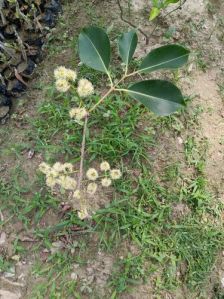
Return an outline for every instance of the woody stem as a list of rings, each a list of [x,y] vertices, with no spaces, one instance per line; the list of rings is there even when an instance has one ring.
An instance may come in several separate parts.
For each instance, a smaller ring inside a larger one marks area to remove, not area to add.
[[[99,105],[99,104],[103,102],[103,101],[108,95],[114,91],[114,86],[112,86],[107,92],[104,96],[102,96],[98,102],[88,111],[91,112]]]
[[[81,151],[81,157],[80,164],[79,175],[77,189],[80,190],[82,182],[83,174],[83,167],[85,152],[86,135],[87,130],[88,116],[87,114],[85,117],[83,132],[82,142]]]

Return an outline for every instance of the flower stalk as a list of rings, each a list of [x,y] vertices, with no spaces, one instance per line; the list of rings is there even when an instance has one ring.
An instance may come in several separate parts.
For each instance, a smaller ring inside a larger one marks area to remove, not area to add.
[[[88,120],[88,113],[85,117],[83,131],[82,141],[81,150],[81,156],[80,163],[79,174],[77,188],[79,190],[81,189],[83,174],[83,168],[85,152],[86,136]]]

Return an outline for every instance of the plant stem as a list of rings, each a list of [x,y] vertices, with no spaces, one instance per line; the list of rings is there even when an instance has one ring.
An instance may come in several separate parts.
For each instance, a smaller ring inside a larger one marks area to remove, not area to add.
[[[126,75],[124,79],[125,79],[131,76],[135,75],[139,73],[139,71],[135,71],[131,73]]]
[[[109,72],[108,70],[107,75],[108,77],[110,82],[111,88],[113,86],[113,82]]]
[[[87,128],[88,118],[88,114],[85,118],[84,126],[83,130],[83,134],[81,150],[81,155],[80,166],[78,182],[77,189],[80,190],[81,188],[82,181],[83,175],[83,165],[85,153],[86,134]]]
[[[100,99],[89,111],[89,113],[93,111],[98,105],[102,103],[104,99],[114,91],[119,89],[116,89],[116,87],[123,81],[127,78],[134,75],[140,73],[137,71],[135,71],[129,74],[127,74],[127,69],[124,75],[116,84],[112,85],[110,89],[109,89],[107,93],[104,94],[102,98],[100,98]],[[110,77],[108,73],[109,79]]]
[[[96,107],[104,101],[104,99],[114,91],[117,90],[116,87],[117,86],[128,77],[132,76],[138,73],[138,71],[135,71],[135,72],[128,74],[125,73],[125,74],[116,84],[111,86],[111,88],[107,91],[109,92],[105,93],[103,97],[89,110],[89,113],[93,111],[93,109],[94,111]]]
[[[87,127],[88,120],[89,114],[85,117],[85,119],[83,131],[83,135],[81,149],[81,158],[80,163],[79,176],[78,180],[77,189],[79,190],[81,189],[83,174],[83,167],[85,152],[86,135]],[[124,80],[128,77],[129,77],[139,72],[136,71],[128,75],[126,71],[125,74],[114,86],[111,79],[111,83],[112,85],[111,87],[100,99],[89,111],[89,113],[92,112],[99,104],[103,102],[106,97],[110,95],[113,91],[127,91],[124,89],[117,89],[116,86],[117,86]],[[109,74],[108,72],[108,77],[111,78]]]
[[[114,91],[115,87],[113,86],[108,90],[107,94],[106,92],[102,98],[101,96],[101,99],[88,111],[91,112],[105,99],[108,95]]]
[[[146,44],[147,46],[149,42],[149,40],[147,34],[142,30],[138,27],[136,26],[128,20],[125,19],[123,15],[124,15],[122,6],[120,2],[120,0],[117,0],[117,2],[120,12],[120,17],[122,21],[128,24],[139,31],[145,38]]]
[[[128,89],[116,88],[115,91],[117,91],[121,92],[122,91],[126,92],[127,90]]]

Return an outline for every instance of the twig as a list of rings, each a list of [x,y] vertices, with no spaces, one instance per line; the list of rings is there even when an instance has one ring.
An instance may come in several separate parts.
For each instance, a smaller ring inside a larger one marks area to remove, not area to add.
[[[1,222],[4,222],[4,217],[2,211],[0,209],[0,218]]]
[[[14,32],[16,36],[17,40],[21,50],[22,54],[24,60],[27,61],[27,57],[25,49],[23,42],[18,33],[14,25]]]
[[[86,137],[87,126],[89,114],[85,117],[85,119],[83,131],[83,136],[81,150],[81,158],[80,163],[79,176],[78,180],[77,189],[79,190],[81,189],[83,174],[83,165],[85,153],[85,149]],[[100,99],[89,111],[89,113],[93,111],[107,96],[115,90],[115,88],[113,85]]]
[[[101,97],[99,101],[91,108],[89,112],[91,112],[105,99],[110,93],[114,91],[114,86],[112,86],[105,95]]]
[[[124,20],[123,14],[123,10],[120,1],[121,0],[117,0],[117,3],[119,7],[120,11],[120,16],[121,20],[125,22],[131,26],[132,27],[136,29],[145,37],[146,45],[150,44],[149,43],[149,40],[154,33],[155,31],[159,25],[158,21],[156,24],[149,35],[149,36],[142,30],[134,25],[134,24],[129,21],[125,19]],[[184,5],[187,0],[183,0],[182,2],[181,0],[179,6],[167,13],[163,18],[164,19],[171,14],[179,9],[182,9],[183,4]]]
[[[15,67],[14,70],[15,76],[17,79],[18,80],[22,83],[27,87],[28,87],[28,85],[23,79],[21,75],[19,74],[17,69]]]
[[[9,280],[2,276],[1,278],[0,276],[1,280],[2,280],[6,283],[7,283],[14,286],[20,287],[24,287],[24,284],[16,282],[13,282]]]
[[[3,26],[7,25],[6,24],[6,20],[1,8],[1,1],[0,3],[0,13]]]
[[[182,7],[185,3],[187,0],[183,0],[183,3],[181,0],[180,3],[178,6],[178,7],[175,8],[166,14],[165,15],[163,18],[163,20],[171,14],[176,11],[180,9],[182,9]],[[151,37],[152,36],[159,25],[158,20],[154,27],[152,31],[149,36],[150,39]]]
[[[122,21],[128,24],[132,27],[136,29],[145,37],[146,45],[148,45],[149,41],[147,34],[141,29],[136,27],[134,24],[127,20],[123,17],[123,10],[121,5],[120,0],[117,0],[117,2],[120,12],[120,17]]]
[[[165,18],[174,12],[180,9],[182,9],[182,7],[186,2],[188,0],[183,0],[183,3],[181,0],[179,6],[167,13],[163,18]]]
[[[218,19],[215,23],[215,24],[212,29],[210,34],[207,39],[208,40],[210,40],[212,36],[216,29],[216,27],[218,24]]]
[[[83,165],[85,153],[86,134],[87,128],[88,119],[88,115],[86,115],[84,125],[83,132],[83,136],[81,149],[81,153],[80,168],[79,173],[78,184],[77,189],[80,190],[82,182],[83,174]]]

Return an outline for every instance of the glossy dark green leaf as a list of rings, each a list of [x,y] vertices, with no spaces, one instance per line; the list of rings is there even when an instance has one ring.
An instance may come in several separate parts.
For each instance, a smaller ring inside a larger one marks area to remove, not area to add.
[[[139,68],[139,72],[143,72],[145,73],[150,72],[161,69],[175,69],[180,67],[184,65],[188,60],[189,55],[190,51],[185,48],[179,45],[167,45],[155,49],[150,52],[144,59],[141,64]]]
[[[105,31],[100,28],[96,27],[89,27],[84,29],[80,32],[78,44],[79,44],[79,53],[80,59],[83,63],[92,68],[96,70],[101,71],[105,73],[108,73],[108,69],[110,61],[110,42],[108,37]]]
[[[135,30],[133,30],[123,34],[122,35],[119,39],[119,52],[123,62],[127,65],[129,64],[133,56],[137,45],[138,39]]]
[[[136,83],[131,86],[126,90],[131,97],[139,101],[156,114],[162,116],[170,115],[179,109],[184,105],[184,99],[180,90],[176,86],[171,83],[167,81],[161,80],[147,80]]]

